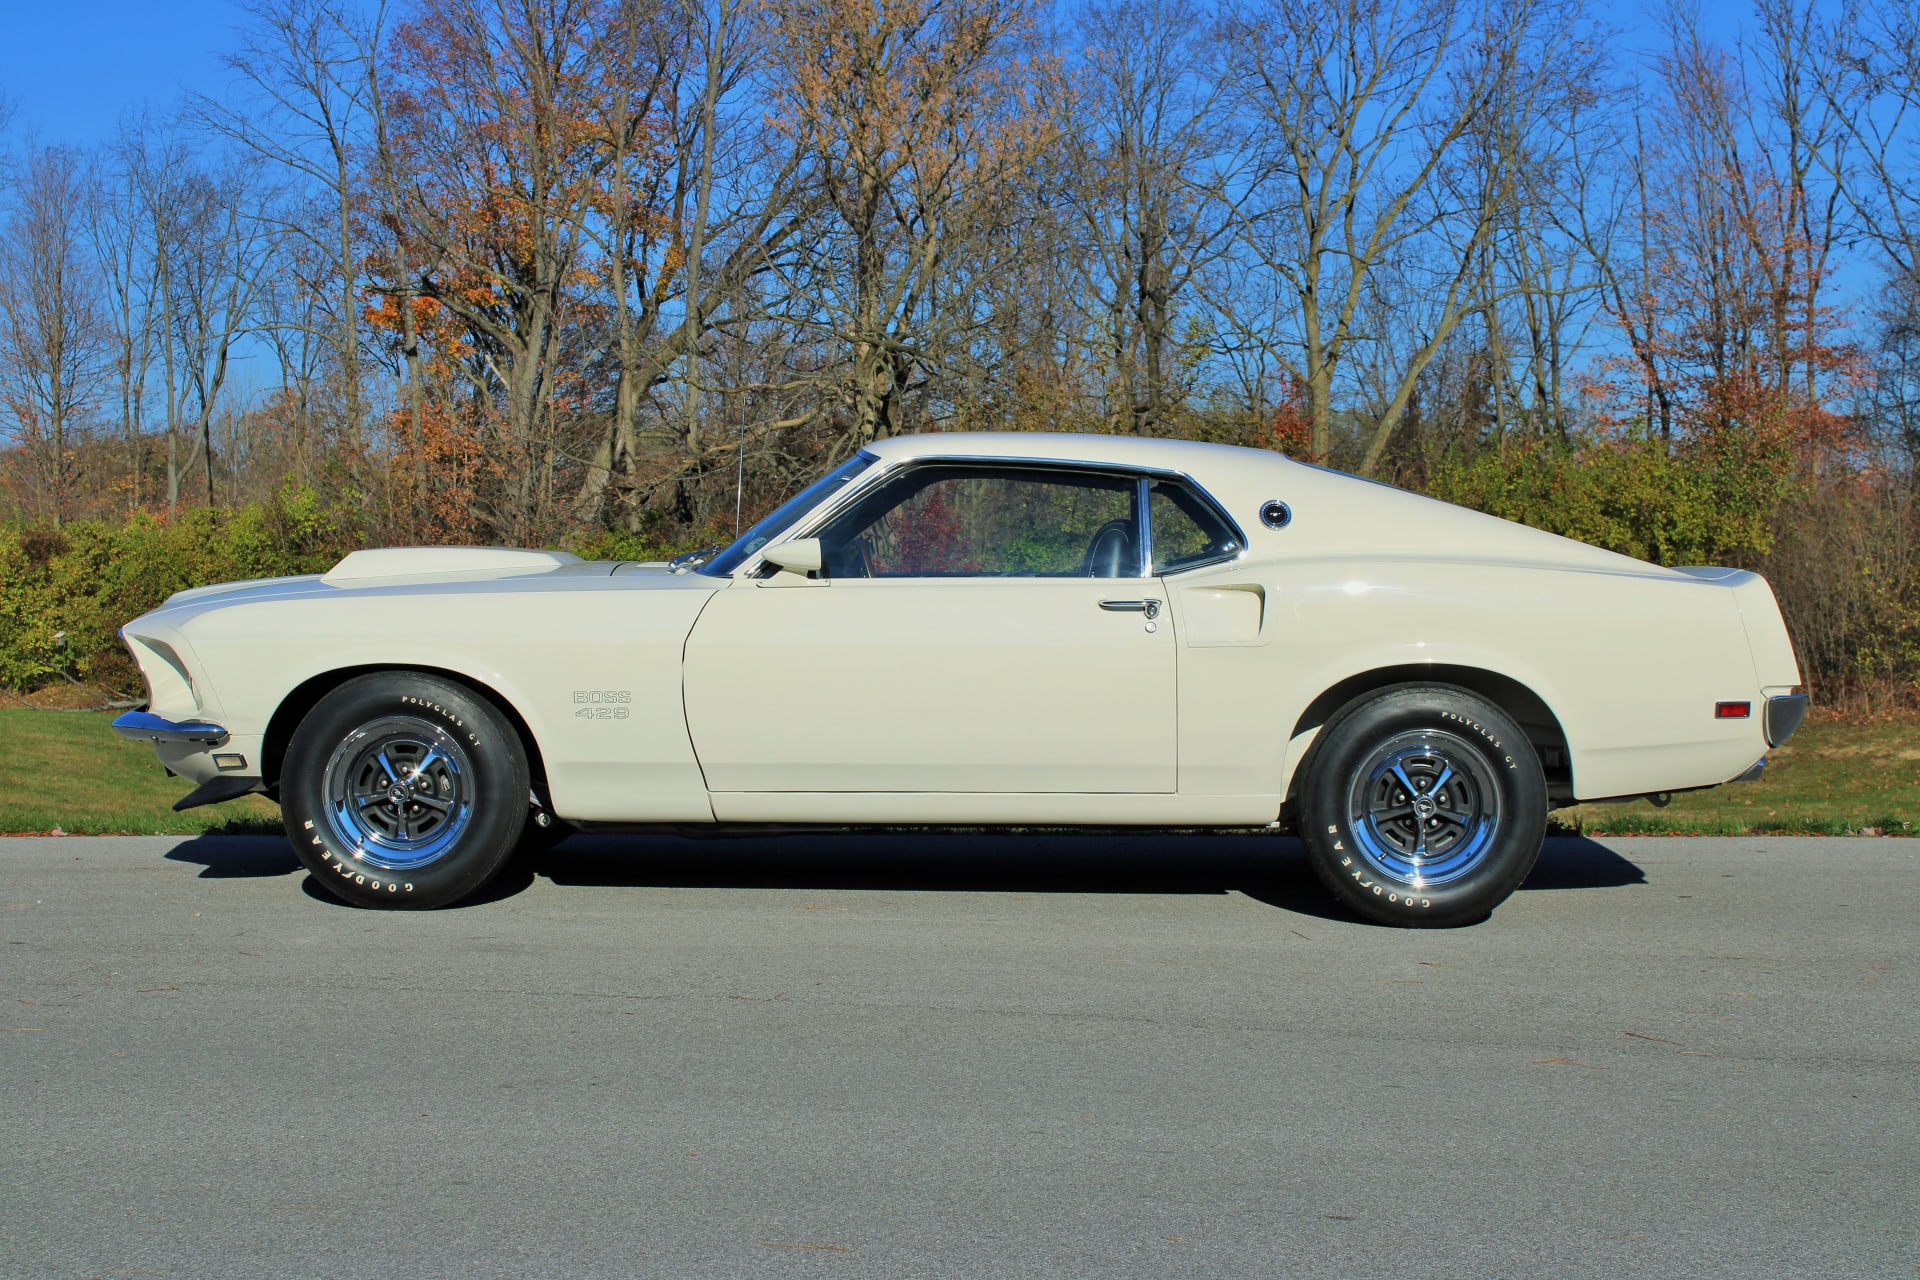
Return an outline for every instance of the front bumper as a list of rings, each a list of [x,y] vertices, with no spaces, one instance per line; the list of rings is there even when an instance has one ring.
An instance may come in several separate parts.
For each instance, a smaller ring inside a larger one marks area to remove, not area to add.
[[[147,712],[133,711],[114,719],[113,730],[130,739],[153,742],[161,753],[163,764],[202,784],[173,806],[177,812],[267,790],[261,777],[245,772],[247,756],[239,752],[208,756],[209,750],[228,744],[231,735],[223,726],[200,720],[175,721]],[[218,773],[204,777],[204,763],[209,760]]]
[[[230,736],[225,727],[201,721],[176,722],[145,711],[130,711],[116,718],[112,723],[113,730],[131,739],[162,743],[189,744],[205,747],[217,747],[225,744]]]

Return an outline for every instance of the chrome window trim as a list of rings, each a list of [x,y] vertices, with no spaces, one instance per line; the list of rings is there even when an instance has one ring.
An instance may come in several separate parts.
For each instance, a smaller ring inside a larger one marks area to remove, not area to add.
[[[1219,556],[1181,566],[1176,569],[1165,571],[1156,576],[1164,578],[1187,573],[1196,570],[1221,566],[1234,563],[1246,557],[1249,549],[1243,543],[1242,547],[1232,554]]]
[[[834,494],[824,506],[808,513],[795,523],[786,534],[753,553],[729,576],[734,579],[756,579],[769,566],[765,558],[766,551],[783,544],[811,537],[849,503],[858,499],[868,487],[880,483],[902,469],[903,463],[890,464],[875,456],[875,463]],[[861,450],[859,454],[872,455],[866,450]]]
[[[816,513],[810,512],[794,523],[785,535],[771,540],[759,550],[752,553],[725,578],[729,581],[742,578],[753,579],[766,567],[765,550],[812,534],[799,532],[800,530],[819,527],[808,523]],[[897,468],[886,465],[884,461],[866,449],[860,449],[852,456],[870,458],[870,465],[835,492],[826,509],[829,513],[837,511],[842,501],[850,498],[863,489],[874,477],[889,474]],[[846,464],[837,463],[830,471]]]
[[[1136,576],[1142,579],[1153,578],[1152,541],[1152,526],[1150,512],[1150,492],[1153,481],[1143,474],[1136,478],[1135,507],[1136,547]]]
[[[1246,557],[1250,549],[1245,532],[1224,506],[1206,488],[1190,475],[1177,472],[1152,471],[1144,473],[1179,482],[1209,507],[1231,533],[1238,544],[1238,549],[1230,554],[1219,555],[1187,564],[1155,575],[1163,578],[1201,569],[1234,563]],[[1146,564],[1151,570],[1151,559]]]
[[[1137,480],[1136,519],[1143,531],[1139,581],[1161,576],[1151,573],[1150,522],[1146,517],[1147,490],[1154,479],[1182,482],[1211,508],[1233,534],[1241,547],[1235,553],[1183,566],[1174,573],[1229,563],[1247,555],[1246,534],[1218,500],[1190,474],[1166,469],[1068,459],[1021,458],[987,455],[924,455],[888,463],[881,459],[833,496],[827,505],[797,522],[788,533],[749,557],[729,576],[734,579],[758,577],[766,567],[765,551],[787,542],[812,537],[848,504],[862,495],[866,488],[918,467],[950,465],[988,465],[1018,469],[1084,472]]]

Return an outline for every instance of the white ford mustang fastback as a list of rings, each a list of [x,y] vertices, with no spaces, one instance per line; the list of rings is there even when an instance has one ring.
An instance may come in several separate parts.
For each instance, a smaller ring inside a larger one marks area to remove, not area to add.
[[[198,788],[178,808],[260,791],[279,798],[292,844],[329,890],[358,904],[432,907],[470,895],[521,845],[568,829],[713,824],[906,824],[1293,826],[1330,891],[1367,918],[1403,925],[1450,925],[1482,918],[1528,875],[1553,804],[1701,788],[1749,774],[1797,726],[1806,706],[1790,641],[1767,583],[1743,570],[1667,569],[1266,452],[1160,440],[1017,434],[891,438],[837,468],[710,559],[660,564],[584,562],[564,553],[473,548],[367,550],[321,574],[182,591],[122,631],[150,684],[150,706],[115,722]]]

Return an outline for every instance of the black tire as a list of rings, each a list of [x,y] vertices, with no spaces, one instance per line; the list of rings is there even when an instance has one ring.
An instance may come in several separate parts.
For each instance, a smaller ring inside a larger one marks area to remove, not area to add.
[[[1302,838],[1317,873],[1336,898],[1369,920],[1405,927],[1447,927],[1481,920],[1520,885],[1534,865],[1544,839],[1548,802],[1542,765],[1523,731],[1496,706],[1464,690],[1441,686],[1397,686],[1348,705],[1325,728],[1315,745],[1298,798]]]
[[[352,904],[386,908],[434,908],[457,902],[482,887],[512,854],[528,818],[529,768],[514,727],[485,698],[452,681],[423,673],[393,670],[354,678],[327,695],[302,721],[287,750],[281,777],[281,800],[287,831],[297,854],[328,892]]]

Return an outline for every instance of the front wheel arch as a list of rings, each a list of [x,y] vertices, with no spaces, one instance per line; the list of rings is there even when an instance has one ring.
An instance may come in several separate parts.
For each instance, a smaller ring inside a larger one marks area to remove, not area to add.
[[[528,765],[531,787],[550,811],[551,795],[539,743],[523,716],[510,700],[488,685],[454,670],[423,664],[394,663],[362,665],[340,668],[317,674],[298,685],[283,698],[270,719],[262,744],[262,777],[269,794],[277,797],[287,747],[304,718],[331,692],[357,677],[383,672],[408,672],[444,678],[487,700],[513,727]]]

